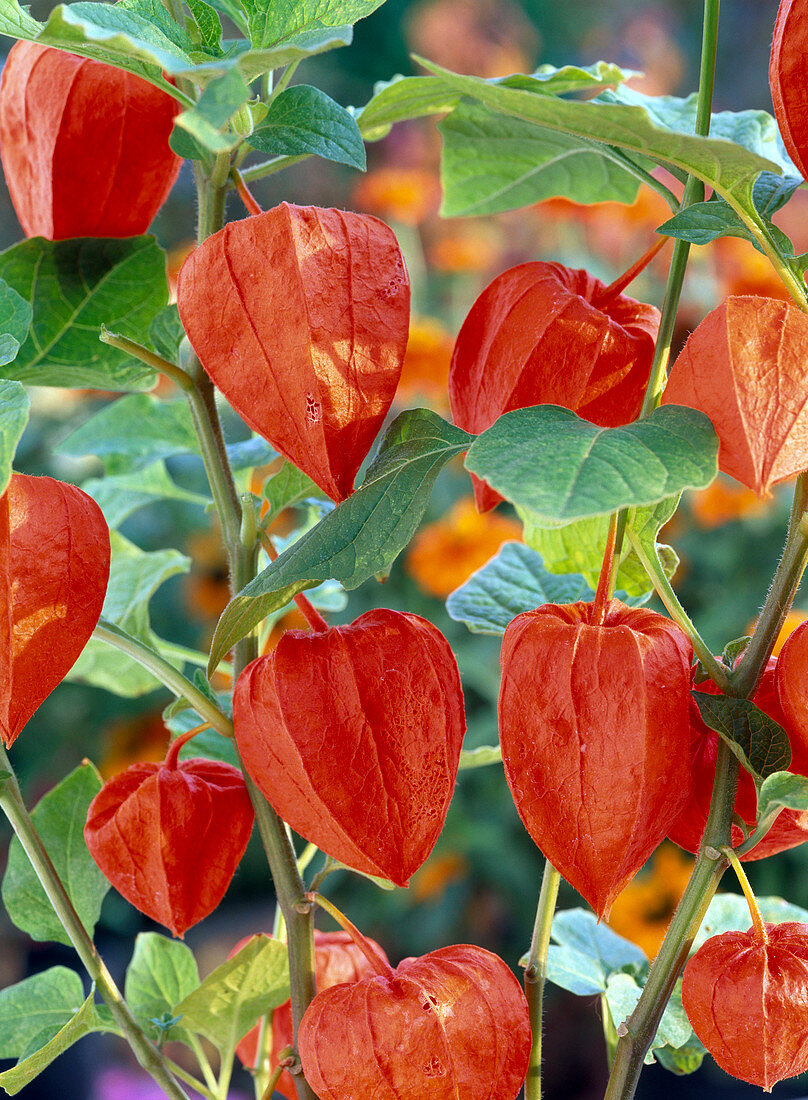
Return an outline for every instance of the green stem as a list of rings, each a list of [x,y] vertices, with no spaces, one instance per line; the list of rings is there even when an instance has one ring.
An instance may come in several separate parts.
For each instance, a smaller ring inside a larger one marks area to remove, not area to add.
[[[184,370],[175,364],[138,343],[126,337],[109,331],[102,325],[99,340],[126,353],[168,377],[186,392],[192,388],[193,383]]]
[[[716,766],[716,779],[705,833],[693,873],[650,972],[635,1010],[628,1019],[617,1027],[619,1039],[604,1100],[629,1100],[633,1098],[645,1058],[674,987],[711,900],[728,863],[719,849],[729,843],[738,775],[738,762],[724,741],[719,741]]]
[[[671,617],[689,637],[695,653],[710,677],[723,692],[730,684],[730,673],[714,656],[678,599],[664,571],[656,553],[650,554],[637,534],[629,528],[627,534],[633,548]]]
[[[530,1023],[532,1035],[532,1044],[525,1085],[525,1100],[541,1100],[542,1092],[541,1082],[543,994],[546,976],[546,965],[552,925],[560,881],[560,874],[550,862],[546,859],[524,981],[525,994],[528,1002]]]
[[[296,855],[283,822],[270,805],[247,771],[243,769],[246,785],[255,810],[258,829],[267,857],[279,905],[287,926],[293,1020],[295,1038],[303,1014],[316,993],[314,966],[313,920],[312,907],[305,899],[305,888],[297,867]],[[215,391],[196,356],[192,356],[190,373],[196,387],[188,393],[194,423],[217,510],[230,565],[231,589],[235,595],[254,577],[256,567],[257,545],[245,546],[242,540],[242,504],[230,469],[215,401]],[[208,178],[197,166],[199,206],[198,238],[201,242],[224,226],[225,198],[230,170],[230,159],[219,157],[213,177]],[[235,680],[256,655],[256,637],[251,635],[238,642],[234,649],[233,674]],[[295,1073],[294,1078],[299,1100],[318,1100],[301,1073]]]
[[[213,1091],[171,1059],[166,1058],[166,1062],[172,1073],[196,1092],[208,1100],[219,1100]]]
[[[120,650],[148,670],[179,698],[185,697],[193,708],[221,734],[232,739],[233,735],[232,721],[205,695],[190,681],[152,649],[124,632],[114,624],[101,618],[93,633],[93,637]]]
[[[652,410],[665,377],[690,247],[688,242],[675,240],[655,352],[640,418],[647,416]],[[709,136],[716,57],[720,0],[705,0],[699,84],[695,132],[699,136]],[[691,175],[686,182],[680,210],[704,199],[704,184]]]
[[[309,154],[293,156],[279,156],[267,161],[245,168],[240,169],[240,175],[244,182],[248,183],[275,173],[293,165],[309,159]]]
[[[782,556],[753,635],[732,677],[734,693],[744,697],[752,694],[762,674],[799,585],[808,558],[808,534],[804,520],[808,507],[808,474],[804,473],[797,478],[787,537]]]
[[[49,900],[89,975],[125,1036],[139,1063],[172,1100],[188,1100],[187,1095],[169,1070],[163,1057],[139,1026],[82,923],[44,847],[25,805],[7,753],[0,746],[0,766],[9,776],[0,783],[0,806],[11,824]]]
[[[216,1078],[202,1044],[198,1036],[191,1032],[187,1033],[187,1041],[196,1058],[205,1079],[206,1084],[210,1090],[215,1090],[217,1086]]]

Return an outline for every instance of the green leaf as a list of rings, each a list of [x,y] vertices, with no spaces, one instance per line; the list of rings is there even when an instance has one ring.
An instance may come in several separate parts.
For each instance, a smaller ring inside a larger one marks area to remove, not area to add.
[[[124,520],[139,508],[158,501],[173,500],[205,506],[210,503],[210,498],[182,489],[170,477],[162,460],[137,471],[107,476],[101,479],[90,479],[82,484],[82,489],[98,503],[110,528],[117,529]]]
[[[94,862],[85,844],[83,832],[90,803],[101,789],[102,783],[92,764],[82,764],[39,800],[31,816],[55,869],[88,934],[92,937],[109,884]],[[18,839],[14,837],[10,845],[7,865],[2,885],[2,897],[11,920],[34,939],[40,941],[55,941],[70,946],[71,941],[54,911]]]
[[[481,102],[498,114],[527,121],[549,129],[600,142],[692,174],[717,191],[735,207],[747,209],[751,206],[751,192],[755,177],[762,171],[778,171],[778,163],[729,141],[707,138],[684,132],[673,133],[655,121],[646,106],[602,101],[568,101],[499,84],[495,85],[481,78],[455,74],[418,57],[423,66],[439,77],[445,88]]]
[[[27,6],[23,9],[16,0],[2,0],[0,7],[0,33],[13,38],[32,39],[38,34],[41,26],[30,14]]]
[[[182,1015],[182,1026],[208,1038],[226,1058],[240,1039],[258,1019],[288,999],[290,995],[287,950],[283,943],[261,935],[253,938],[234,956],[211,973],[199,987],[179,1001],[173,1009],[173,1015]]]
[[[30,402],[24,387],[19,383],[0,379],[0,496],[5,492],[12,473],[12,465],[17,445],[27,424],[30,410]]]
[[[769,113],[753,109],[736,112],[728,111],[712,113],[710,124],[710,137],[734,143],[771,162],[788,175],[794,176],[798,174],[784,147],[775,119]],[[670,96],[650,96],[625,85],[600,94],[598,103],[623,104],[641,108],[653,124],[674,134],[695,135],[698,100],[697,92],[685,98]]]
[[[467,448],[472,437],[427,410],[411,410],[398,416],[389,428],[361,487],[305,534],[230,601],[219,622],[212,645],[209,673],[234,644],[253,630],[261,620],[290,601],[295,594],[328,579],[335,579],[350,591],[377,573],[385,572],[412,537],[424,513],[437,475],[450,459]]]
[[[407,77],[398,74],[389,81],[375,83],[373,96],[363,108],[354,110],[361,134],[366,141],[376,141],[386,137],[395,123],[436,114],[444,114],[456,107],[460,100],[460,93],[454,92],[432,77]]]
[[[510,622],[519,614],[547,603],[570,603],[593,598],[593,592],[582,576],[574,575],[558,576],[547,571],[539,554],[523,543],[509,542],[504,544],[496,555],[447,598],[446,607],[451,618],[466,625],[474,633],[502,635]]]
[[[315,155],[365,171],[366,165],[365,148],[358,125],[351,113],[319,89],[306,85],[296,85],[281,92],[271,103],[266,117],[247,139],[250,146],[269,155]]]
[[[289,461],[285,461],[278,472],[267,479],[263,488],[263,496],[269,506],[269,510],[263,521],[266,526],[286,508],[308,498],[325,499],[323,492],[312,480]]]
[[[355,111],[361,131],[366,141],[375,141],[387,136],[394,123],[433,114],[444,114],[456,107],[460,101],[461,93],[447,89],[441,82],[433,77],[407,77],[397,74],[390,81],[375,83],[373,97],[361,110]],[[516,75],[490,80],[490,84],[521,88],[547,95],[556,95],[619,83],[635,74],[609,63],[600,61],[588,66],[582,67],[571,65],[556,68],[551,65],[543,65],[531,76]]]
[[[51,1037],[52,1028],[45,1028],[34,1038],[28,1048],[31,1052],[21,1058],[17,1065],[0,1074],[0,1086],[9,1095],[15,1095],[31,1082],[61,1054],[86,1035],[96,1031],[107,1031],[112,1030],[120,1034],[117,1028],[110,1028],[103,1023],[94,1004],[94,993],[92,991],[75,1014]]]
[[[136,938],[134,953],[127,969],[125,983],[125,998],[137,1020],[152,1038],[157,1039],[161,1029],[154,1024],[154,1020],[172,1016],[174,1005],[192,993],[199,985],[198,967],[192,951],[183,943],[155,933],[140,933]],[[182,1038],[180,1031],[172,1030],[171,1039]]]
[[[596,588],[606,543],[610,520],[610,516],[599,516],[561,525],[550,525],[524,508],[518,508],[518,514],[524,525],[524,541],[541,555],[546,569],[553,573],[580,573],[591,590]],[[678,556],[672,547],[656,544],[658,532],[677,510],[679,494],[647,507],[632,510],[627,523],[627,530],[643,540],[648,554],[656,550],[660,555],[666,575],[672,577],[678,565]],[[623,600],[629,603],[649,599],[652,586],[645,569],[633,548],[630,538],[624,539],[616,579],[616,589],[635,599]]]
[[[123,4],[108,5],[102,3],[81,2],[59,5],[50,14],[44,27],[36,33],[24,35],[44,44],[70,50],[80,55],[119,67],[150,80],[172,95],[177,96],[177,90],[162,77],[163,72],[176,76],[193,68],[193,62],[188,52],[174,41],[178,36],[172,27],[170,36],[150,19],[126,8]]]
[[[248,80],[262,73],[302,61],[312,56],[351,44],[353,36],[353,28],[349,25],[331,25],[327,27],[304,30],[285,39],[282,44],[274,46],[270,49],[255,49],[247,51],[238,60],[238,68]]]
[[[248,0],[250,11],[250,36],[255,47],[273,45],[306,32],[317,32],[329,27],[350,25],[367,16],[380,7],[384,0]]]
[[[700,1068],[707,1050],[693,1033],[688,1041],[677,1049],[666,1045],[655,1049],[656,1060],[667,1070],[679,1076],[691,1074]]]
[[[698,706],[702,720],[710,728],[716,731],[729,746],[744,767],[750,772],[758,788],[762,780],[776,772],[786,770],[791,760],[791,751],[787,733],[783,728],[748,699],[739,699],[721,694],[714,695],[693,690],[692,695]]]
[[[233,132],[223,133],[223,129],[230,118],[250,97],[250,90],[243,75],[234,68],[208,84],[194,107],[183,112],[176,117],[174,125],[186,131],[198,146],[215,154],[228,151],[241,141],[239,135]]]
[[[572,947],[551,945],[548,949],[546,977],[551,982],[579,996],[590,996],[606,990],[606,982],[603,970],[596,959]]]
[[[720,237],[731,236],[742,238],[752,243],[759,252],[763,250],[752,232],[725,200],[718,198],[712,198],[708,201],[692,204],[661,225],[656,232],[698,245],[705,245]],[[770,221],[770,216],[784,204],[802,182],[801,177],[781,177],[768,173],[761,173],[753,188],[753,202],[758,214],[770,237],[774,239],[783,255],[793,257],[794,247],[787,235]]]
[[[191,15],[192,25],[189,29],[200,47],[216,56],[222,56],[222,25],[216,9],[203,0],[186,0]]]
[[[162,401],[150,395],[143,394],[124,397],[108,405],[73,432],[55,448],[56,453],[73,457],[82,457],[92,453],[103,460],[114,455],[128,458],[127,469],[143,469],[156,461],[175,455],[197,452],[198,444],[188,407],[184,400]]]
[[[717,439],[709,419],[697,410],[669,405],[654,410],[647,418],[619,428],[601,428],[558,406],[547,405],[516,410],[501,417],[470,445],[465,465],[518,507],[526,508],[542,520],[567,521],[614,512],[621,508],[650,505],[690,487],[705,487],[717,475]]]
[[[774,820],[782,809],[791,809],[804,813],[808,811],[808,778],[785,771],[778,771],[771,774],[763,781],[758,792],[757,811],[758,823],[769,819]]]
[[[695,953],[708,939],[728,931],[748,931],[752,924],[748,905],[742,894],[720,893],[712,899],[702,924],[691,947],[691,954]],[[765,922],[770,923],[797,922],[808,923],[808,910],[792,904],[779,897],[773,896],[757,897],[758,905]]]
[[[141,343],[146,339],[152,319],[166,305],[168,294],[164,254],[153,237],[145,236],[122,240],[81,239],[52,242],[41,238],[28,239],[0,254],[0,276],[30,304],[34,313],[30,331],[14,363],[1,368],[3,376],[34,385],[79,386],[117,390],[144,389],[154,385],[155,372],[98,339],[103,324]]]
[[[167,306],[156,315],[150,325],[148,337],[151,345],[158,354],[173,362],[178,360],[180,343],[185,335],[176,304],[172,304]]]
[[[652,1052],[663,1046],[678,1048],[690,1042],[693,1035],[692,1028],[683,1008],[681,998],[681,978],[677,984],[661,1019],[654,1039],[645,1058],[646,1064],[655,1062]],[[606,991],[606,997],[614,1022],[617,1027],[631,1015],[643,989],[631,974],[623,973],[614,973],[609,976]]]
[[[636,198],[640,182],[624,154],[607,146],[544,128],[518,119],[504,118],[479,103],[464,101],[438,127],[443,139],[441,178],[444,195],[441,212],[444,217],[487,215],[517,208],[557,196],[564,196],[578,203],[613,201],[631,204]]]
[[[27,336],[32,318],[31,305],[4,281],[0,279],[0,366],[4,366],[14,360]]]
[[[170,643],[165,643],[155,635],[150,626],[148,604],[153,594],[165,581],[189,568],[191,560],[174,549],[144,552],[117,532],[111,531],[112,558],[109,583],[102,613],[103,617],[159,652],[174,665],[181,668],[184,660],[174,657]],[[119,650],[92,638],[66,678],[100,687],[123,697],[136,697],[158,688],[161,684],[152,674]]]
[[[643,951],[635,944],[614,932],[604,924],[598,922],[594,914],[581,908],[559,911],[553,919],[551,936],[559,945],[571,947],[591,957],[597,961],[606,975],[630,966],[645,966],[648,961]]]
[[[502,755],[500,745],[495,746],[480,746],[474,749],[461,750],[460,757],[459,770],[465,770],[502,763]]]
[[[83,1005],[85,997],[81,979],[76,972],[62,966],[55,966],[0,991],[0,1058],[20,1058],[33,1040],[48,1030],[52,1037],[73,1018]]]

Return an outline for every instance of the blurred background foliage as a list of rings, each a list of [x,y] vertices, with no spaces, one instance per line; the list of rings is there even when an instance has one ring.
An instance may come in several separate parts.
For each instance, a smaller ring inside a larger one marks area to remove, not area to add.
[[[555,259],[611,280],[647,248],[668,208],[647,189],[630,208],[611,203],[582,208],[560,199],[487,219],[440,218],[439,137],[433,120],[396,126],[387,140],[370,147],[366,176],[314,158],[253,186],[264,208],[285,200],[362,210],[385,218],[398,233],[413,280],[413,321],[402,383],[395,410],[425,404],[448,416],[446,384],[454,336],[473,299],[499,271],[530,259]],[[580,0],[570,5],[543,0],[391,0],[357,27],[353,47],[309,61],[295,79],[319,85],[341,103],[362,106],[376,81],[416,71],[408,55],[415,51],[457,71],[487,76],[532,70],[540,63],[590,63],[602,58],[645,73],[633,85],[651,94],[686,94],[695,89],[701,18],[700,0]],[[343,871],[329,880],[334,900],[395,959],[454,942],[475,942],[499,953],[514,967],[528,945],[542,861],[518,820],[499,767],[462,772],[444,834],[407,891],[388,892]],[[506,506],[484,517],[474,511],[468,478],[457,462],[440,479],[422,528],[383,586],[365,585],[331,621],[348,621],[372,606],[388,606],[425,615],[445,632],[457,654],[464,680],[469,728],[466,747],[495,743],[499,639],[471,634],[447,616],[444,599],[507,540],[521,538],[521,526]],[[784,535],[790,499],[789,486],[762,502],[730,479],[720,478],[711,488],[689,496],[663,536],[682,556],[674,587],[715,651],[749,629],[763,600]],[[64,684],[46,701],[14,748],[14,758],[31,803],[87,756],[109,777],[138,759],[161,759],[168,739],[160,715],[169,698],[162,691],[127,700],[79,684]],[[140,510],[123,524],[123,534],[145,550],[176,546],[194,560],[189,572],[165,582],[152,603],[152,624],[159,635],[204,650],[228,595],[224,558],[209,516],[192,504],[163,502]],[[547,1097],[588,1100],[602,1095],[606,1072],[598,1003],[550,989],[548,1015]],[[771,108],[767,79],[768,52],[777,0],[734,0],[724,6],[715,109]],[[677,342],[729,293],[784,295],[762,256],[741,240],[727,239],[693,251],[685,287]],[[59,458],[52,448],[115,395],[94,392],[34,390],[35,415],[18,454],[18,469],[79,482],[101,472],[97,461]],[[273,897],[261,850],[253,845],[219,911],[187,936],[205,972],[219,963],[240,936],[272,927]],[[687,879],[690,857],[665,845],[614,906],[612,926],[653,955]],[[154,1096],[113,1042],[94,1047],[92,1039],[77,1047],[78,1064],[66,1075],[63,1062],[24,1092],[25,1097],[52,1096],[56,1081],[63,1099],[121,1100]],[[195,201],[188,165],[153,227],[176,273],[193,240]],[[755,888],[808,907],[808,854],[800,848],[749,867]],[[31,942],[7,923],[0,923],[0,986],[59,961],[71,964],[68,950]],[[654,1067],[643,1078],[640,1096],[747,1096],[757,1092],[731,1081],[711,1065],[682,1081]],[[104,906],[101,949],[120,972],[127,962],[133,934],[150,924],[112,891]],[[801,251],[808,249],[807,194],[800,191],[779,218]],[[630,288],[633,295],[660,304],[666,253]],[[191,489],[203,487],[201,464],[185,458],[168,460],[173,478]],[[0,245],[5,248],[21,236],[5,191],[0,196]],[[306,517],[302,508],[280,517],[277,533],[289,531]],[[808,616],[808,599],[800,594],[788,629]],[[778,1090],[783,1097],[806,1093],[789,1082]],[[293,610],[276,630],[302,625]],[[41,19],[51,6],[37,0],[32,11]],[[559,904],[580,904],[568,887]],[[255,473],[251,487],[259,492],[266,470]],[[235,196],[228,215],[245,216]]]

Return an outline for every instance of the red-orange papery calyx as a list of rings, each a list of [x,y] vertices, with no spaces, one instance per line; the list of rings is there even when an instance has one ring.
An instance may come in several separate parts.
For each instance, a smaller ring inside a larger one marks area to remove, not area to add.
[[[781,0],[775,25],[770,60],[769,79],[775,115],[786,149],[803,178],[808,178],[808,113],[806,109],[805,88],[808,83],[808,4],[805,0]]]
[[[808,621],[800,624],[785,641],[777,661],[775,678],[777,696],[783,715],[781,723],[787,730],[792,750],[793,760],[791,770],[804,771],[800,763],[805,762],[804,774],[808,774]],[[793,761],[799,762],[796,769]]]
[[[109,577],[110,544],[108,527],[96,502],[79,489],[51,478],[13,474],[5,494],[0,499],[0,736],[7,747],[11,745],[36,709],[66,676],[84,648],[100,617]]]
[[[719,1065],[732,1076],[770,1091],[776,1082],[808,1071],[808,925],[796,922],[766,925],[767,938],[765,942],[752,928],[747,932],[730,931],[708,939],[686,964],[682,982],[682,1003],[695,1033]]]
[[[135,75],[106,64],[32,42],[17,41],[9,52],[0,83],[0,155],[14,208],[26,235],[58,240],[77,237],[128,237],[145,233],[176,179],[183,161],[171,151],[168,141],[179,106],[171,96]]]
[[[673,366],[661,402],[697,408],[711,419],[719,440],[718,467],[760,495],[766,494],[773,485],[796,475],[808,466],[808,406],[804,400],[808,381],[808,316],[795,306],[782,300],[751,296],[733,296],[710,313],[691,334]]]
[[[507,627],[502,648],[502,680],[499,701],[500,738],[506,777],[519,815],[536,844],[566,880],[582,894],[600,916],[607,915],[614,898],[645,863],[684,804],[688,790],[689,727],[687,722],[692,651],[688,638],[672,621],[646,609],[633,609],[611,599],[602,625],[593,625],[593,604],[547,605],[520,615]]]
[[[243,764],[280,816],[298,833],[330,855],[356,870],[386,878],[403,887],[430,853],[442,829],[454,787],[465,723],[462,691],[456,661],[444,636],[430,623],[415,615],[380,608],[362,615],[351,624],[318,632],[286,631],[272,653],[251,663],[238,679],[234,696],[234,727]]]
[[[111,884],[140,911],[180,936],[213,911],[224,896],[248,843],[255,815],[241,772],[227,763],[200,758],[177,762],[171,749],[164,763],[139,762],[106,783],[89,807],[84,836],[91,855]]]
[[[207,240],[186,259],[178,278],[178,307],[185,330],[206,372],[246,422],[338,502],[349,496],[358,470],[381,427],[396,392],[408,339],[410,292],[405,264],[392,229],[374,217],[331,209],[283,204],[259,215],[231,223]]]
[[[316,988],[320,992],[345,982],[354,982],[375,971],[365,955],[356,944],[350,934],[344,931],[325,932],[314,929],[314,945]],[[273,1010],[270,1023],[271,1031],[270,1066],[276,1067],[281,1052],[286,1048],[294,1045],[291,1000]],[[258,1044],[261,1027],[259,1023],[236,1046],[236,1053],[244,1065],[251,1068],[256,1066],[259,1053]],[[298,1100],[292,1075],[285,1069],[275,1086],[275,1091],[280,1093],[289,1100]],[[373,940],[367,940],[385,962],[387,957],[380,945]],[[245,938],[232,950],[231,957],[247,943]]]
[[[304,1014],[298,1034],[298,1048],[305,1076],[321,1100],[353,1100],[357,1097],[382,1096],[402,1100],[515,1100],[527,1070],[531,1039],[527,1002],[515,976],[501,959],[480,947],[459,944],[403,961],[396,969],[379,965],[378,973],[318,993]]]
[[[713,789],[719,735],[702,721],[696,702],[691,697],[690,716],[692,743],[690,760],[691,780],[690,792],[685,807],[668,829],[668,837],[681,847],[693,853],[698,852],[706,825]],[[770,658],[752,700],[763,712],[786,729],[792,748],[792,760],[788,770],[808,776],[808,741],[803,746],[794,735],[794,726],[778,700],[777,684],[782,653],[780,658]],[[739,857],[744,861],[761,859],[804,843],[808,838],[808,824],[798,810],[783,810],[762,840],[750,851]],[[734,811],[753,830],[757,815],[757,792],[751,775],[743,767],[740,771]],[[717,687],[709,680],[696,686],[698,693],[719,694]],[[744,836],[738,825],[732,825],[732,843],[736,846],[743,842]]]
[[[650,371],[660,316],[656,308],[620,294],[608,297],[605,285],[584,270],[572,269],[550,262],[530,262],[509,269],[495,278],[474,303],[459,332],[452,357],[449,384],[452,413],[456,425],[476,435],[491,426],[498,417],[511,410],[542,404],[558,404],[601,426],[611,427],[629,423],[639,412]],[[476,500],[480,510],[488,510],[502,499],[486,484],[474,478]]]

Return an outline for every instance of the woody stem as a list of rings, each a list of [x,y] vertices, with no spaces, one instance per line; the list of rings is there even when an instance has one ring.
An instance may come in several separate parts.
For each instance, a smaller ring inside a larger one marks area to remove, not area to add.
[[[528,959],[524,977],[524,987],[529,1009],[532,1043],[525,1084],[525,1100],[541,1100],[542,1023],[543,999],[547,960],[552,923],[560,881],[560,874],[550,862],[546,859]]]
[[[242,768],[248,792],[254,807],[259,834],[266,853],[279,905],[287,926],[292,1009],[295,1040],[303,1013],[315,994],[313,924],[312,907],[305,905],[305,888],[297,867],[296,856],[284,824],[246,770]],[[189,394],[193,419],[219,517],[230,566],[231,591],[235,594],[254,578],[256,568],[257,544],[246,545],[242,538],[242,505],[228,461],[212,383],[205,374],[197,357],[193,356],[191,374],[197,386]],[[229,157],[218,157],[211,177],[207,176],[199,162],[195,162],[199,204],[197,234],[200,242],[223,227],[225,219],[225,201],[230,170]],[[234,646],[233,681],[257,655],[257,638],[249,635]],[[298,1100],[318,1100],[301,1072],[294,1075]]]
[[[169,1070],[163,1057],[139,1026],[82,923],[50,859],[25,805],[7,753],[0,746],[0,769],[8,774],[0,782],[0,806],[11,824],[47,896],[89,975],[125,1036],[139,1063],[171,1100],[188,1100],[187,1095]]]

